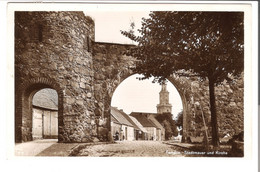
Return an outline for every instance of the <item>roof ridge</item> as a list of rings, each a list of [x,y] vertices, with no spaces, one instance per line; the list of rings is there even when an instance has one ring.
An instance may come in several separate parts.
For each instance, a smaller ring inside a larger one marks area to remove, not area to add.
[[[111,115],[112,115],[122,124],[129,126],[134,127],[133,124],[128,120],[130,119],[127,119],[125,115],[128,115],[123,113],[125,112],[123,112],[119,110],[115,107],[112,107],[111,105]],[[114,115],[112,111],[113,111],[114,109],[115,113]]]

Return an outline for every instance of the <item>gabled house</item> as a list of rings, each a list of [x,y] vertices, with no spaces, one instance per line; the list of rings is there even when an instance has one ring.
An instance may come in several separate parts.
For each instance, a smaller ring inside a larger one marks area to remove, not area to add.
[[[121,114],[133,125],[134,131],[134,137],[135,139],[133,140],[138,140],[140,133],[142,134],[142,132],[140,131],[142,131],[132,119],[130,116],[123,112],[123,110],[120,110]]]
[[[133,123],[129,121],[130,117],[128,120],[127,116],[129,116],[122,111],[123,110],[118,110],[117,108],[113,107],[111,107],[111,133],[115,140],[116,139],[118,134],[118,140],[126,140],[131,141],[135,140],[136,136],[135,135],[135,130],[139,130],[138,129],[137,127],[133,125]]]
[[[121,140],[122,135],[121,133],[122,123],[120,123],[111,113],[111,133],[114,140]]]
[[[155,116],[159,114],[155,114],[149,113],[151,114],[147,115],[148,119],[152,121],[156,126],[157,128],[157,136],[156,140],[163,141],[161,140],[165,140],[165,129],[158,121],[155,117],[157,117]]]
[[[148,140],[148,131],[139,123],[137,119],[132,116],[129,116],[133,122],[137,125],[140,130],[138,132],[136,136],[136,140]]]
[[[158,139],[159,137],[160,132],[161,134],[161,129],[154,124],[148,117],[150,115],[147,113],[133,112],[129,115],[137,119],[138,122],[147,130],[147,134],[148,140],[160,140]]]
[[[152,113],[134,112],[133,112],[129,115],[135,117],[146,130],[149,131],[149,139],[150,141],[153,134],[153,139],[151,140],[159,140],[157,141],[165,140],[165,129],[158,121],[155,117],[160,114]],[[155,133],[157,134],[154,134]]]

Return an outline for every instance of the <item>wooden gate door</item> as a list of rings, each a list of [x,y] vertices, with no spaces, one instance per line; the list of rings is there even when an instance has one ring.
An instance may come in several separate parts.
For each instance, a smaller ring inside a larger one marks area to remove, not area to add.
[[[33,117],[32,124],[33,122],[32,130],[32,134],[33,140],[38,139],[42,139],[43,135],[42,119],[43,111],[38,109],[35,109],[34,107],[33,112]]]
[[[54,138],[58,138],[58,113],[54,111],[55,112],[51,112],[51,137]]]
[[[51,139],[58,138],[58,117],[57,112],[49,111],[44,111],[43,120],[43,138],[46,139]]]

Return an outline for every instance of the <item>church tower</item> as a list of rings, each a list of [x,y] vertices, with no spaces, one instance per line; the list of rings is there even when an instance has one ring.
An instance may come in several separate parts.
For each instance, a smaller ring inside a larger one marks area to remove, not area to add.
[[[172,106],[169,102],[169,92],[167,90],[167,85],[168,84],[164,83],[162,84],[162,88],[159,94],[160,99],[159,97],[159,99],[160,101],[158,105],[157,106],[157,112],[158,114],[167,113],[172,113]]]

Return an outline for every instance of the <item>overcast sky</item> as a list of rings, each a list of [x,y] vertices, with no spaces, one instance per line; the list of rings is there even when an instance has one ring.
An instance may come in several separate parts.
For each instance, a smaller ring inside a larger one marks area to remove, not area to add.
[[[157,113],[157,109],[156,107],[158,103],[159,105],[159,92],[161,91],[161,87],[162,86],[157,83],[152,83],[152,79],[140,81],[135,77],[140,76],[136,74],[131,76],[126,79],[118,86],[113,95],[111,105],[118,108],[118,109],[122,109],[128,114],[129,114],[134,111],[135,112],[146,112]],[[178,92],[174,86],[169,82],[167,82],[167,89],[169,92],[169,101],[171,105],[172,103],[172,111],[174,118],[183,108],[180,96]]]
[[[95,22],[95,41],[98,42],[123,43],[121,44],[133,44],[133,42],[129,39],[124,36],[120,33],[120,30],[128,31],[130,28],[130,23],[134,21],[136,30],[141,27],[141,23],[142,17],[146,17],[145,18],[149,17],[149,11],[97,11],[84,11],[85,15],[91,16]],[[134,33],[138,33],[137,31]]]
[[[122,82],[115,91],[113,96],[111,105],[119,108],[124,110],[128,114],[134,111],[137,112],[147,112],[156,113],[157,111],[156,106],[159,102],[159,93],[162,87],[158,84],[154,84],[149,80],[140,81],[136,79],[137,75],[133,75]],[[112,43],[133,44],[131,40],[127,38],[120,33],[120,29],[121,30],[129,31],[131,22],[135,22],[135,33],[138,34],[137,29],[141,28],[141,22],[143,17],[148,19],[150,11],[89,11],[91,12],[85,11],[85,15],[91,16],[95,22],[95,42],[108,42]],[[170,94],[169,100],[173,107],[172,110],[174,117],[183,109],[181,99],[178,92],[174,86],[169,82],[168,83],[167,87]]]

